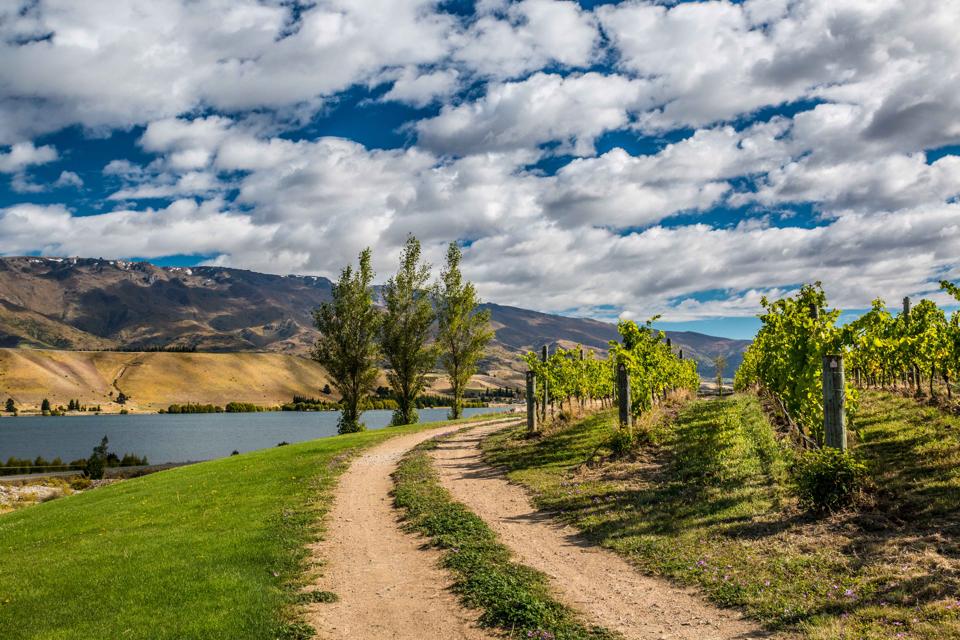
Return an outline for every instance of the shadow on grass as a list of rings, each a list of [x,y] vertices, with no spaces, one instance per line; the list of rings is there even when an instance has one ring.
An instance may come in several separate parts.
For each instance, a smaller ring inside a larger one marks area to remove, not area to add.
[[[612,413],[598,415],[537,441],[524,440],[519,431],[498,434],[486,442],[487,461],[505,468],[513,477],[534,489],[538,505],[579,528],[588,541],[618,550],[645,571],[700,586],[719,604],[740,606],[771,627],[830,624],[840,619],[862,634],[842,637],[884,637],[911,624],[921,638],[942,638],[960,629],[954,609],[945,615],[942,605],[960,586],[960,567],[943,563],[960,558],[956,534],[960,525],[960,418],[886,394],[866,394],[858,424],[863,440],[856,449],[868,463],[876,490],[873,507],[818,519],[790,507],[788,469],[793,454],[778,441],[753,398],[740,397],[696,402],[684,409],[672,424],[655,428],[655,446],[643,449],[632,463],[613,462],[600,469],[584,470],[582,463],[614,435],[617,427]],[[929,551],[941,557],[940,562],[923,558]]]

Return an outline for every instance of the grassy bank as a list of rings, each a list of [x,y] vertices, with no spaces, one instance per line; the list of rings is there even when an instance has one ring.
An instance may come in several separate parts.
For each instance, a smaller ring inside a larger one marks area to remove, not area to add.
[[[466,606],[482,611],[480,622],[485,625],[502,629],[514,637],[565,640],[611,640],[617,637],[602,629],[586,627],[577,621],[572,612],[551,596],[547,577],[538,571],[511,561],[511,553],[484,522],[464,505],[454,501],[448,492],[441,487],[427,451],[438,443],[434,440],[424,443],[405,456],[394,475],[396,505],[403,510],[409,527],[430,538],[433,544],[444,551],[443,565],[455,575],[454,588]]]
[[[512,479],[532,488],[540,505],[581,529],[590,539],[627,557],[646,573],[664,576],[680,584],[697,586],[717,604],[739,607],[769,627],[798,630],[812,638],[960,638],[960,546],[956,541],[960,484],[958,468],[960,420],[894,396],[870,393],[864,396],[857,451],[869,466],[873,488],[861,508],[817,519],[797,509],[789,481],[790,451],[779,443],[753,396],[697,401],[684,408],[676,419],[653,426],[653,443],[628,459],[603,458],[616,427],[612,415],[599,415],[538,441],[527,441],[516,428],[496,435],[486,441],[487,459],[508,469]]]
[[[124,638],[159,639],[297,637],[298,627],[292,626],[306,543],[318,534],[317,522],[326,510],[334,483],[352,453],[397,434],[431,427],[420,425],[329,438],[265,450],[167,471],[64,498],[0,516],[0,636],[3,640]]]

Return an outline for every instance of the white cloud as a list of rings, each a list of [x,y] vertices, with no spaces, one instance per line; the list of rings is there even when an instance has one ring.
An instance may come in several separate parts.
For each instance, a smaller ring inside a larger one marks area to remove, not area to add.
[[[949,1],[762,0],[673,3],[631,0],[586,11],[575,2],[482,0],[469,20],[446,14],[429,0],[319,0],[293,25],[288,3],[270,0],[85,3],[45,0],[15,15],[0,8],[0,143],[17,143],[0,154],[0,171],[10,174],[12,190],[41,191],[29,167],[58,159],[57,149],[23,141],[74,122],[103,132],[136,124],[147,125],[138,145],[155,158],[141,165],[119,157],[104,167],[115,206],[139,199],[184,198],[165,208],[81,216],[62,206],[12,205],[0,212],[0,252],[96,253],[115,257],[216,253],[216,263],[272,271],[332,275],[362,247],[372,245],[381,275],[390,271],[407,232],[417,233],[435,264],[449,239],[469,240],[464,266],[488,299],[547,310],[584,309],[611,304],[638,318],[661,312],[670,320],[753,313],[763,292],[784,292],[802,282],[822,278],[837,304],[861,307],[877,294],[893,298],[924,291],[942,274],[957,274],[960,159],[951,155],[927,164],[925,150],[960,143],[960,17]],[[438,108],[438,116],[405,125],[418,136],[411,148],[374,150],[342,137],[293,138],[290,130],[337,104],[337,93],[354,85],[381,88],[384,100]],[[597,154],[596,141],[606,133],[662,135],[680,140],[638,156],[616,148]],[[718,206],[750,206],[751,217],[721,228],[692,224],[670,227],[672,215],[707,211]],[[806,202],[823,217],[792,227],[776,211]],[[549,176],[525,169],[548,155],[574,154],[576,159]],[[691,294],[712,288],[729,292],[727,299],[698,302]],[[751,114],[769,106],[784,114],[751,125]],[[81,187],[80,176],[64,168],[55,184]],[[801,100],[800,113],[781,107]]]
[[[58,154],[55,148],[49,144],[36,148],[32,142],[21,142],[12,145],[8,152],[0,152],[0,173],[16,173],[24,170],[29,166],[48,163],[57,159]]]
[[[551,63],[572,67],[587,67],[594,59],[599,35],[593,14],[580,8],[577,2],[550,0],[523,0],[517,3],[499,2],[481,3],[480,14],[468,31],[458,37],[454,58],[482,74],[499,78],[509,78],[542,68]]]
[[[461,154],[529,148],[548,142],[559,142],[561,151],[572,151],[580,155],[592,155],[595,138],[607,131],[623,128],[630,123],[629,113],[645,104],[645,92],[647,85],[644,81],[592,73],[564,76],[552,74],[537,73],[524,81],[490,84],[482,100],[453,107],[445,107],[437,117],[418,123],[419,144],[442,153]]]
[[[448,97],[456,91],[459,74],[455,69],[450,69],[421,73],[413,68],[406,68],[395,81],[391,89],[384,96],[384,100],[393,100],[408,103],[419,107],[424,106],[440,98]]]
[[[323,97],[378,76],[385,67],[431,63],[448,55],[455,19],[435,12],[432,0],[324,0],[304,9],[298,24],[291,25],[290,4],[252,0],[221,1],[139,0],[76,3],[70,0],[46,0],[33,6],[24,19],[0,21],[0,55],[4,60],[0,74],[6,100],[0,103],[0,142],[49,131],[74,123],[93,128],[125,126],[180,115],[201,107],[228,110],[292,107],[302,103],[318,103]],[[53,34],[48,40],[22,41],[40,34]]]
[[[53,186],[60,188],[64,188],[68,187],[77,189],[82,188],[84,184],[82,178],[75,172],[63,170]]]

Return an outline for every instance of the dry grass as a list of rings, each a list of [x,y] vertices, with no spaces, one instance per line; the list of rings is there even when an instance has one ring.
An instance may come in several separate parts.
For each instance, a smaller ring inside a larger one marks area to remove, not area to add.
[[[172,403],[190,402],[221,405],[231,402],[245,402],[268,406],[289,402],[294,394],[317,396],[328,379],[319,364],[305,358],[271,353],[162,353],[89,352],[18,349],[0,349],[0,402],[13,396],[21,410],[37,410],[43,398],[47,398],[55,405],[66,405],[72,397],[87,405],[101,405],[104,411],[119,411],[120,407],[114,403],[118,387],[131,399],[127,407],[131,411],[155,411]]]

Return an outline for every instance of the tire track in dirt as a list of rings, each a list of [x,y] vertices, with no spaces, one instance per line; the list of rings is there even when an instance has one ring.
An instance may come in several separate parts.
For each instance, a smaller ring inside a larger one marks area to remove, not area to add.
[[[766,632],[734,611],[714,607],[693,591],[676,587],[664,580],[641,575],[617,554],[591,544],[572,527],[559,524],[533,507],[524,488],[509,482],[501,472],[483,462],[480,446],[483,437],[503,427],[499,425],[488,425],[453,436],[432,453],[442,484],[452,495],[484,520],[516,555],[519,561],[548,575],[559,600],[581,613],[587,621],[621,633],[629,639],[740,640],[787,637]]]
[[[315,588],[337,593],[338,602],[309,605],[306,620],[315,627],[320,638],[368,640],[386,639],[403,640],[424,640],[432,638],[472,640],[486,640],[496,637],[476,625],[477,613],[464,609],[450,590],[451,575],[437,565],[441,553],[424,547],[421,539],[403,532],[390,493],[393,487],[391,475],[403,454],[424,440],[464,428],[460,424],[392,438],[360,454],[340,478],[334,493],[334,504],[327,518],[325,539],[312,548],[314,560],[324,564],[322,577],[315,582]],[[509,422],[500,419],[495,422],[501,427]]]

